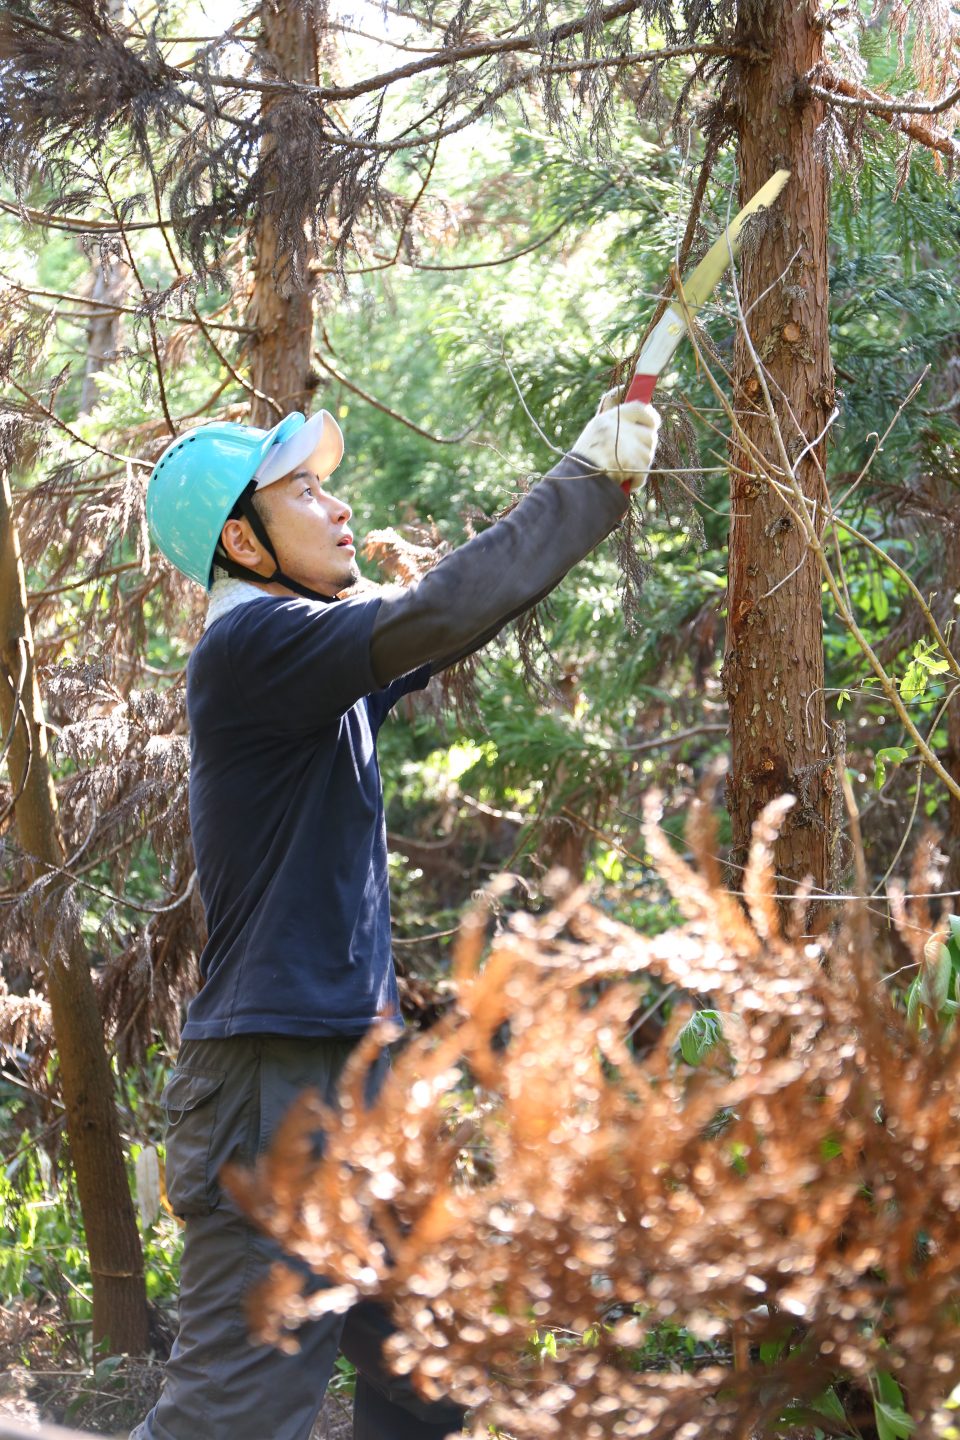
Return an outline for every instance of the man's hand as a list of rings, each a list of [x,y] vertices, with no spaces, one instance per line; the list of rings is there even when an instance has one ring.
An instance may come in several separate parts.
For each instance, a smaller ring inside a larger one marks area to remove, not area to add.
[[[597,414],[590,420],[572,448],[572,453],[586,460],[619,482],[629,484],[631,490],[645,481],[650,469],[656,447],[661,417],[651,405],[636,401],[621,405],[617,403],[620,392],[615,389],[604,394]]]

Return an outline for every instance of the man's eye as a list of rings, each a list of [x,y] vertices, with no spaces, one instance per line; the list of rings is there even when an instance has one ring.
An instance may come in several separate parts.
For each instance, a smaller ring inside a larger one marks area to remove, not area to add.
[[[306,486],[300,491],[301,496],[304,495],[312,495],[312,490],[310,486]]]

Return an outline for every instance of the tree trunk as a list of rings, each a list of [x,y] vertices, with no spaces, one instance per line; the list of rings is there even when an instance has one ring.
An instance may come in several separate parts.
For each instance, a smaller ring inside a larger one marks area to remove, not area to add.
[[[141,1246],[124,1160],[113,1096],[114,1082],[106,1050],[103,1027],[75,901],[66,878],[59,874],[37,893],[33,913],[37,949],[44,962],[70,1144],[92,1275],[94,1345],[106,1339],[111,1351],[143,1354],[148,1347],[148,1318]],[[52,875],[65,861],[56,796],[48,760],[46,732],[36,677],[25,582],[6,466],[0,463],[0,716],[9,745],[7,759],[15,803],[14,820],[31,882]]]
[[[731,715],[732,763],[727,800],[732,820],[734,863],[744,863],[754,818],[769,800],[788,791],[798,798],[776,848],[777,873],[795,883],[808,874],[823,887],[831,875],[830,803],[833,780],[824,711],[821,582],[818,563],[780,500],[761,478],[745,445],[731,444],[731,509],[727,626],[723,681]],[[833,374],[829,348],[827,238],[829,189],[826,168],[817,160],[813,134],[823,115],[820,102],[796,100],[797,80],[822,57],[822,32],[816,23],[816,4],[765,0],[757,20],[740,21],[736,42],[764,49],[769,59],[744,64],[739,95],[739,178],[742,204],[777,168],[789,168],[792,175],[756,245],[745,244],[739,283],[753,344],[769,375],[769,386],[791,461],[822,431],[833,404]],[[780,456],[744,335],[738,333],[734,369],[734,402],[747,436],[773,467],[780,468]],[[798,478],[806,497],[822,496],[825,445],[821,440],[800,464]]]
[[[81,394],[78,410],[80,414],[89,413],[98,403],[100,392],[96,376],[105,369],[117,347],[121,316],[117,310],[91,307],[94,312],[88,324],[87,335],[87,352]],[[122,304],[127,292],[129,277],[129,267],[116,257],[104,256],[97,263],[91,289],[91,299],[111,305]]]
[[[252,398],[251,423],[269,428],[291,410],[307,411],[316,380],[311,367],[313,323],[313,301],[311,291],[297,288],[276,272],[278,248],[276,223],[268,213],[258,226],[255,247],[254,283],[248,318],[255,331],[251,353],[251,380],[257,394]],[[262,43],[285,80],[313,83],[318,81],[316,23],[308,7],[261,2]],[[270,135],[263,141],[266,150],[278,143],[278,137]],[[265,116],[272,107],[269,94],[263,100]]]
[[[105,369],[117,347],[121,322],[120,312],[91,305],[92,316],[87,327],[87,351],[80,399],[78,410],[79,414],[89,413],[97,404],[101,393],[95,377]],[[122,304],[127,292],[130,276],[130,269],[126,262],[104,247],[100,253],[95,266],[91,288],[91,299],[110,305]],[[107,0],[107,12],[112,20],[122,24],[125,0]]]

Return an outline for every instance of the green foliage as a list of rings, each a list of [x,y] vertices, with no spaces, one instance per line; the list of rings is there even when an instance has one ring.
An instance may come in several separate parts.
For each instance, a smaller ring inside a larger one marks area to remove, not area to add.
[[[92,1312],[92,1286],[74,1177],[69,1167],[54,1166],[42,1142],[25,1126],[5,1158],[5,1167],[0,1176],[0,1288],[8,1300],[25,1299],[58,1317],[58,1323],[73,1327],[73,1345],[93,1363],[88,1330]],[[182,1229],[166,1212],[142,1234],[148,1300],[171,1313],[177,1298]],[[124,1074],[118,1098],[130,1129],[157,1144],[162,1123],[157,1102],[170,1057],[155,1048],[144,1071]],[[0,1096],[0,1114],[5,1135],[14,1134],[21,1108],[15,1093]],[[130,1149],[128,1171],[131,1188],[135,1192],[134,1162],[139,1144]]]
[[[952,915],[947,917],[948,927],[946,943],[928,945],[928,951],[917,975],[908,988],[905,1001],[908,1021],[918,1029],[934,1027],[946,1035],[952,1028],[955,1016],[960,1009],[960,916]]]
[[[680,1031],[676,1041],[676,1050],[686,1063],[693,1066],[699,1065],[708,1053],[716,1047],[725,1043],[723,1031],[722,1018],[717,1011],[708,1009],[696,1011]]]
[[[887,1371],[877,1371],[875,1378],[875,1390],[873,1398],[874,1412],[879,1440],[908,1440],[916,1428],[915,1423],[905,1408],[903,1393],[900,1387]]]

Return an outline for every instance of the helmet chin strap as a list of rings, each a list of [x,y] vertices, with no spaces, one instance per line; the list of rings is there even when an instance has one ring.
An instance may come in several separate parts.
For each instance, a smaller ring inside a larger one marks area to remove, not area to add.
[[[242,515],[249,523],[256,537],[274,562],[276,568],[271,576],[264,576],[227,556],[221,546],[217,553],[215,563],[232,577],[260,584],[280,583],[302,597],[326,603],[332,603],[338,600],[338,596],[324,594],[308,587],[286,574],[280,567],[277,555],[264,522],[254,506],[252,497],[256,490],[256,482],[251,482],[238,499],[237,505]]]

